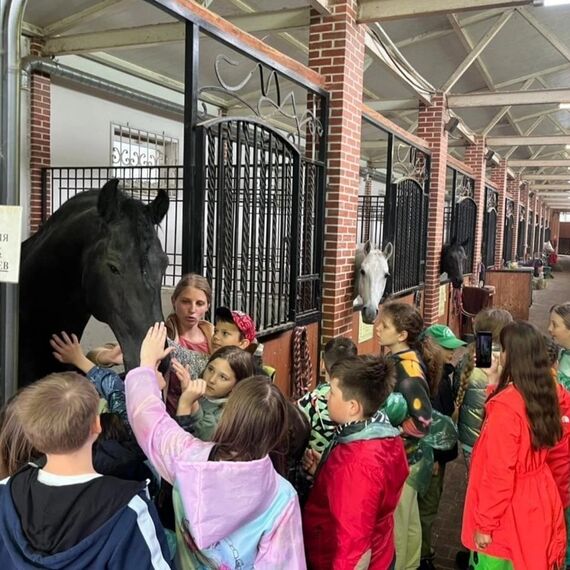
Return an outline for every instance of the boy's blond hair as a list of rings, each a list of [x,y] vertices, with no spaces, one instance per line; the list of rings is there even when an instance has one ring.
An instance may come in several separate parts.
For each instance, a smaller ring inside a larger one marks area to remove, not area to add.
[[[76,451],[85,445],[91,433],[91,429],[98,414],[99,398],[96,390],[86,378],[74,372],[64,372],[51,374],[25,388],[18,396],[17,411],[24,432],[30,443],[37,451],[47,454],[64,454]]]

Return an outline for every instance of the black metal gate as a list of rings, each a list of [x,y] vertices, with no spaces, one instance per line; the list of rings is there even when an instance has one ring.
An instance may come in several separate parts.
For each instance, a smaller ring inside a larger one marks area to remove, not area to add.
[[[506,263],[512,260],[513,239],[514,225],[514,202],[508,198],[505,203],[505,216],[504,225],[503,248],[503,261]]]
[[[545,243],[550,241],[551,237],[551,231],[550,227],[547,227],[545,230],[545,238],[544,236]]]
[[[465,274],[469,274],[472,272],[474,257],[474,248],[477,214],[477,206],[473,199],[469,197],[464,197],[456,204],[454,214],[454,236],[458,244],[467,241],[465,248],[467,256],[463,269]]]
[[[524,206],[520,206],[519,213],[518,227],[517,250],[517,256],[520,260],[524,258],[525,251],[526,237],[525,233],[526,223],[525,216],[526,218],[526,209]]]
[[[494,266],[495,256],[496,235],[497,227],[497,214],[498,192],[489,187],[485,187],[485,199],[486,209],[483,228],[482,257],[484,265],[488,268]]]
[[[272,329],[319,311],[320,277],[316,254],[316,238],[320,231],[315,225],[318,204],[317,181],[322,167],[314,162],[303,160],[297,148],[272,127],[251,119],[215,119],[200,125],[198,129],[197,162],[205,167],[197,173],[196,186],[204,189],[205,201],[203,217],[206,230],[202,253],[202,271],[212,285],[214,306],[224,305],[246,312],[253,317],[260,330]]]
[[[394,266],[389,287],[392,294],[401,292],[411,289],[423,281],[425,262],[425,249],[428,207],[426,194],[417,180],[410,178],[404,178],[393,185],[390,202],[394,210],[394,225],[392,235],[392,240],[398,261]],[[418,247],[419,243],[423,247]]]

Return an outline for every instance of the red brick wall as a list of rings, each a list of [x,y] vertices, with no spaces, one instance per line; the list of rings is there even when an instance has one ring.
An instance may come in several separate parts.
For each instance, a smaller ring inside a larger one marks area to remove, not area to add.
[[[41,168],[50,166],[51,160],[51,80],[48,74],[32,73],[30,80],[30,171],[31,183],[30,206],[30,231],[35,232],[41,223],[42,211],[41,180]],[[31,54],[37,56],[41,54],[41,43],[32,40],[31,49]]]
[[[501,160],[498,166],[493,169],[492,177],[492,181],[498,192],[497,215],[497,235],[495,243],[495,260],[494,258],[495,267],[502,268],[503,254],[503,246],[505,222],[505,206],[507,186],[507,164],[505,160]]]
[[[356,23],[357,0],[340,0],[333,5],[331,16],[321,16],[313,9],[309,31],[309,67],[325,77],[327,88],[330,92],[329,128],[324,249],[323,294],[323,335],[325,339],[340,335],[350,335],[352,331],[353,280],[359,176],[364,50],[364,28]]]
[[[431,152],[427,246],[427,251],[423,315],[425,324],[429,325],[437,322],[439,318],[440,257],[443,243],[443,235],[448,139],[448,134],[444,127],[449,117],[446,98],[442,93],[433,97],[431,106],[420,105],[418,121],[417,135],[430,143]]]
[[[466,149],[464,158],[464,162],[472,168],[474,179],[474,200],[477,205],[477,224],[475,236],[473,263],[472,280],[473,285],[478,285],[479,270],[479,266],[481,262],[481,252],[483,229],[483,224],[485,209],[485,171],[486,167],[485,160],[485,155],[486,149],[485,138],[481,136],[475,136],[475,145],[469,145]]]

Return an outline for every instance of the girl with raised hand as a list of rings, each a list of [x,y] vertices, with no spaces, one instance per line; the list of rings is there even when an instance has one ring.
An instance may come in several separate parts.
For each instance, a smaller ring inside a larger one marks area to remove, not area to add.
[[[558,380],[566,389],[570,390],[570,302],[554,305],[550,311],[550,319],[548,331],[552,337],[561,348],[558,360]]]
[[[176,523],[178,568],[233,568],[239,563],[240,568],[270,569],[283,568],[294,570],[306,568],[298,500],[294,489],[279,473],[285,473],[288,438],[287,402],[279,390],[264,377],[254,377],[241,381],[232,391],[211,442],[203,442],[182,429],[166,412],[154,370],[158,363],[169,351],[164,349],[166,330],[163,324],[157,323],[148,333],[141,347],[141,366],[128,373],[126,381],[127,409],[132,428],[142,449],[163,478],[175,486],[173,495]]]
[[[472,551],[470,564],[474,569],[482,570],[491,568],[505,570],[518,569],[547,570],[564,567],[566,536],[563,508],[559,491],[549,465],[549,456],[563,436],[559,390],[551,370],[546,346],[542,335],[531,323],[515,322],[504,327],[500,334],[500,363],[502,367],[500,375],[497,358],[487,373],[491,385],[497,384],[487,401],[484,422],[473,452],[462,527],[462,543]]]
[[[235,346],[227,346],[219,349],[209,358],[201,378],[192,380],[187,369],[176,360],[172,360],[172,366],[181,384],[183,390],[177,406],[177,420],[180,425],[204,441],[210,440],[219,422],[225,405],[231,392],[240,381],[253,375],[254,371],[254,362],[251,354]]]

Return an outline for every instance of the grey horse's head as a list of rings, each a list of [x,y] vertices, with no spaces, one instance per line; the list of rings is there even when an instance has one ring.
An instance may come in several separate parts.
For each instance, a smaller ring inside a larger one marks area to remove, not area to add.
[[[387,244],[383,251],[374,247],[370,240],[357,248],[355,259],[356,285],[357,296],[354,302],[354,306],[361,309],[363,321],[368,324],[373,324],[378,314],[378,307],[384,294],[387,280],[390,274],[388,262],[393,253],[393,247],[391,243]]]

